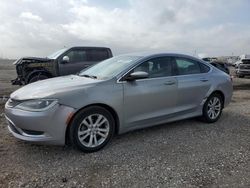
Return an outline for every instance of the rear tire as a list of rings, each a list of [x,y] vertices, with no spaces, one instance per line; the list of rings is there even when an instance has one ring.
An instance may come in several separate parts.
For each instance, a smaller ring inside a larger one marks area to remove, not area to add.
[[[223,107],[223,100],[221,95],[217,93],[214,93],[209,96],[203,107],[203,111],[202,120],[208,123],[213,123],[217,121],[220,117],[222,113]]]
[[[93,106],[84,109],[77,113],[75,117],[73,119],[70,125],[70,142],[80,150],[87,153],[91,152],[95,152],[103,148],[110,141],[114,134],[115,128],[115,123],[114,119],[112,115],[109,111],[102,107],[97,106]]]
[[[32,83],[40,80],[44,80],[49,78],[49,77],[43,74],[39,74],[41,75],[35,75],[30,78],[28,82],[28,83]]]

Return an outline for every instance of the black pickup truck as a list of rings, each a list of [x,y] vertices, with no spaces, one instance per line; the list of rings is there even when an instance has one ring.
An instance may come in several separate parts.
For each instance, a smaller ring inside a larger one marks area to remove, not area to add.
[[[112,52],[109,48],[103,47],[74,47],[70,48],[65,48],[58,51],[45,58],[27,57],[21,58],[14,62],[14,65],[16,65],[17,78],[11,81],[13,85],[23,85],[37,81],[59,76],[74,74],[89,66],[101,61],[113,57]]]

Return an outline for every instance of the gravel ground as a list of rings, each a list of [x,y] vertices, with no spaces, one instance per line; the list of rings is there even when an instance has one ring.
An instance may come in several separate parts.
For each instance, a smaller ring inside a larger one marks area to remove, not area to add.
[[[0,187],[120,187],[238,187],[250,187],[250,86],[250,79],[235,79],[234,84],[235,89],[232,103],[225,109],[221,118],[217,123],[211,124],[202,123],[194,119],[186,120],[137,131],[115,137],[109,145],[102,150],[96,153],[86,154],[80,152],[68,146],[63,147],[53,146],[35,145],[17,140],[7,132],[7,125],[2,115],[0,115]],[[17,89],[9,85],[9,80],[15,76],[13,68],[9,63],[0,63],[0,96],[7,94],[12,90]],[[3,114],[3,103],[0,103],[0,114]]]

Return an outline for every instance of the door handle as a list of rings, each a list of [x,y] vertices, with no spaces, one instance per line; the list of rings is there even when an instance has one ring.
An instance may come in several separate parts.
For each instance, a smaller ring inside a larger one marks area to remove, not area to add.
[[[163,84],[165,85],[174,85],[176,83],[173,81],[168,81]]]
[[[206,78],[201,78],[200,80],[201,82],[205,82],[210,81]]]

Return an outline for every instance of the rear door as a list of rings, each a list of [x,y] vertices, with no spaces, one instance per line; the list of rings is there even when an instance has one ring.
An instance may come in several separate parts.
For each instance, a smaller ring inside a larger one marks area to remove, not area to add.
[[[147,72],[149,74],[149,78],[132,81],[123,81],[124,91],[124,115],[125,125],[129,126],[130,128],[145,127],[148,125],[156,124],[166,120],[170,115],[175,113],[176,102],[177,98],[177,82],[176,78],[172,77],[172,63],[170,57],[158,57],[146,61],[142,63],[133,69],[129,74],[132,72],[141,71]]]
[[[200,107],[208,92],[211,86],[211,79],[208,72],[209,72],[210,68],[210,67],[198,61],[192,59],[180,57],[175,57],[175,63],[174,63],[176,78],[178,81],[178,90],[177,109],[176,107],[177,112],[182,113],[187,113],[195,111]]]

